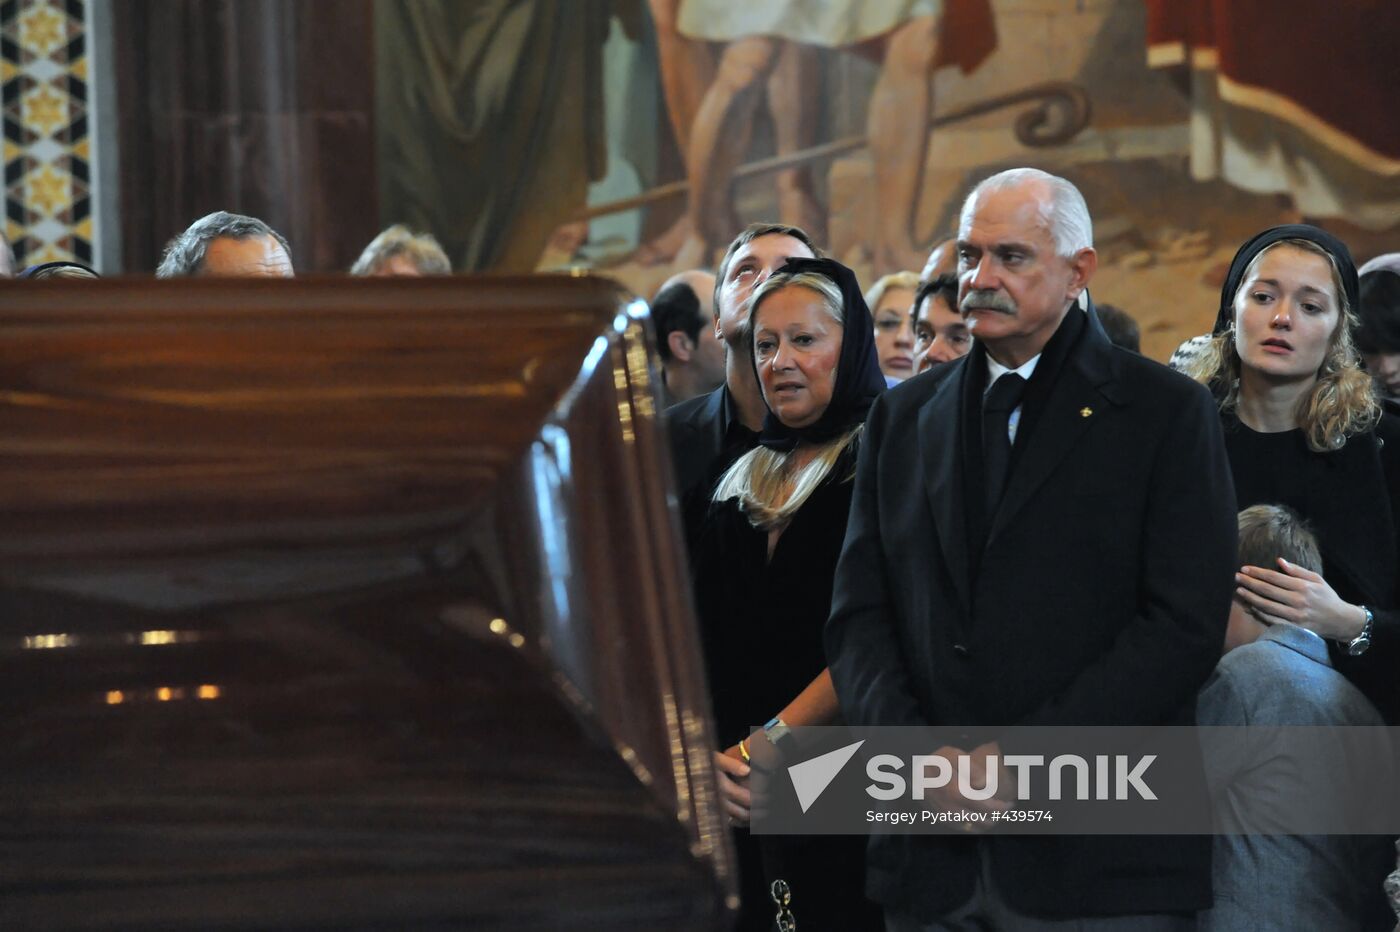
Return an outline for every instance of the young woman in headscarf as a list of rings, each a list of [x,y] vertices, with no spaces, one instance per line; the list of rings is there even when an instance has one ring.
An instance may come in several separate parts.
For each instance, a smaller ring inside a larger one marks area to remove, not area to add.
[[[1281,620],[1301,625],[1329,640],[1335,666],[1368,696],[1392,725],[1400,714],[1400,603],[1397,597],[1400,515],[1400,421],[1381,412],[1368,374],[1361,368],[1353,341],[1359,295],[1357,271],[1346,245],[1323,230],[1308,225],[1286,225],[1263,231],[1239,249],[1225,281],[1213,340],[1191,366],[1190,374],[1211,387],[1219,401],[1239,507],[1282,503],[1303,516],[1319,538],[1324,564],[1321,575],[1281,560],[1276,567],[1245,566],[1237,573],[1237,593],[1264,621]]]
[[[830,610],[834,572],[846,530],[859,438],[868,409],[885,386],[875,346],[873,322],[853,272],[832,260],[791,259],[753,293],[749,323],[752,359],[768,412],[757,448],[740,458],[720,479],[695,554],[695,588],[719,735],[730,747],[716,756],[724,807],[734,825],[748,824],[748,758],[765,753],[764,742],[782,745],[790,728],[833,723],[839,713],[823,650],[822,631]],[[792,890],[791,910],[802,926],[848,930],[883,929],[880,911],[863,897],[863,839],[858,837],[761,837],[756,844],[742,829],[737,837],[748,896],[740,928],[769,929],[775,910],[765,893],[772,880],[784,879]],[[758,885],[753,849],[761,849],[763,883]]]

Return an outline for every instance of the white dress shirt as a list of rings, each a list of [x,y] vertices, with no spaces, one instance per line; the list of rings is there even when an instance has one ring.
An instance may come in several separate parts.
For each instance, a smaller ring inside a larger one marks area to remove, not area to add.
[[[1038,354],[1016,369],[1012,370],[1000,364],[989,355],[986,358],[988,369],[988,377],[986,387],[984,391],[984,399],[997,379],[1011,371],[1019,375],[1028,382],[1042,354]],[[1022,411],[1022,405],[1018,404],[1008,416],[1008,434],[1010,443],[1014,444],[1018,426]]]

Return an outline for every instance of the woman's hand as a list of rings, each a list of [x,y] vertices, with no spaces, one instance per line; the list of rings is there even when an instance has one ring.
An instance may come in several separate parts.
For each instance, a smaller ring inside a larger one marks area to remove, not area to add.
[[[723,752],[715,754],[716,777],[723,808],[732,824],[746,825],[750,822],[751,795],[748,785],[749,765],[744,763],[737,744]]]
[[[1267,622],[1289,622],[1311,630],[1323,637],[1344,642],[1357,637],[1365,626],[1365,612],[1360,606],[1345,602],[1319,574],[1280,558],[1278,562],[1282,572],[1255,566],[1244,566],[1236,576],[1237,594]]]

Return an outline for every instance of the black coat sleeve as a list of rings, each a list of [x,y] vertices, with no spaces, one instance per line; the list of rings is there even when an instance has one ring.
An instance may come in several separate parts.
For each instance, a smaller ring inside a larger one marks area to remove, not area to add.
[[[889,406],[882,395],[871,408],[862,438],[847,532],[834,581],[832,612],[824,633],[827,658],[843,717],[852,725],[926,725],[916,700],[894,623],[895,606],[881,540],[879,505],[879,467]]]

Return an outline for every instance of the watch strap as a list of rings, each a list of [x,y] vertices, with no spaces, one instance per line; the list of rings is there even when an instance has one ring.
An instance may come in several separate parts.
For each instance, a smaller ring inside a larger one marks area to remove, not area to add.
[[[1365,620],[1362,631],[1354,638],[1347,642],[1346,649],[1353,656],[1358,656],[1366,651],[1370,646],[1374,624],[1374,615],[1371,609],[1364,605],[1360,605],[1365,615]]]

